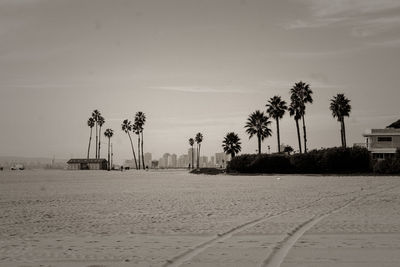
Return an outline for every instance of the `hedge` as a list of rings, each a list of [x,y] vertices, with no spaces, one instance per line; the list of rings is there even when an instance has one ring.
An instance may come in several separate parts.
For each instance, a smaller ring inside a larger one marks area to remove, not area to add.
[[[372,166],[369,153],[367,149],[358,147],[348,148],[329,148],[309,151],[308,153],[291,155],[281,154],[241,155],[234,158],[228,163],[227,172],[250,173],[336,173],[364,173],[371,172]]]

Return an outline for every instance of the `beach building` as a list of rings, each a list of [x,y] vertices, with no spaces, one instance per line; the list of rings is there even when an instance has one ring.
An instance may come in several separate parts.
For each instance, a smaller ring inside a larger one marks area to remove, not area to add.
[[[395,155],[396,151],[400,149],[400,129],[390,128],[383,129],[371,129],[366,131],[363,135],[366,139],[365,145],[367,149],[371,152],[373,159],[385,159],[393,157]]]
[[[92,170],[107,170],[107,160],[105,159],[71,159],[67,162],[68,166],[68,170],[83,170],[87,169]]]

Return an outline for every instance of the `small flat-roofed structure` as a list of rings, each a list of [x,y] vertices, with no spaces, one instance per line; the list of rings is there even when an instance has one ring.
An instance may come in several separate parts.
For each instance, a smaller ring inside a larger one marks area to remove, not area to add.
[[[107,170],[107,160],[105,159],[71,159],[67,162],[68,166],[68,169],[71,170],[88,170],[86,169],[93,170]]]
[[[371,129],[367,131],[363,135],[366,139],[366,145],[367,149],[371,152],[373,159],[384,159],[393,157],[395,155],[396,151],[400,149],[400,129],[390,128],[384,129]]]

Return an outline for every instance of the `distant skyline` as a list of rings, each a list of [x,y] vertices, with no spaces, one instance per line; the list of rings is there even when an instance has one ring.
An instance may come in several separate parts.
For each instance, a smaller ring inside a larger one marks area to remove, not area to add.
[[[338,93],[343,93],[351,100],[352,110],[346,125],[348,146],[363,141],[362,133],[368,128],[382,128],[399,119],[400,79],[400,0],[286,0],[272,1],[250,0],[169,0],[97,1],[0,0],[0,123],[1,127],[0,156],[52,157],[63,158],[86,156],[89,130],[85,123],[94,109],[99,109],[106,120],[104,127],[115,130],[112,140],[116,162],[131,158],[129,138],[121,130],[121,123],[125,118],[133,120],[136,111],[143,111],[147,118],[144,134],[144,151],[152,153],[154,158],[160,158],[167,150],[178,155],[187,153],[189,138],[200,132],[204,135],[201,154],[209,156],[222,150],[221,144],[225,134],[232,131],[237,132],[242,140],[242,153],[256,153],[257,139],[248,140],[244,127],[248,115],[257,109],[264,111],[268,98],[278,94],[288,102],[290,88],[300,80],[309,83],[314,93],[314,104],[308,105],[306,118],[309,149],[340,145],[340,127],[329,111],[329,100]],[[296,128],[293,119],[287,113],[280,122],[281,142],[297,149]],[[270,125],[274,135],[262,142],[263,153],[270,145],[272,153],[276,151],[276,131],[274,122]],[[106,158],[106,145],[101,151]]]

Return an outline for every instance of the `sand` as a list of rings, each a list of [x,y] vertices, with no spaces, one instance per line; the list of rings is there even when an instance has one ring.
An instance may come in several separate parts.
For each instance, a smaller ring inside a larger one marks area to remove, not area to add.
[[[213,176],[191,175],[183,171],[127,171],[123,172],[26,170],[0,172],[0,266],[83,266],[87,267],[130,266],[338,266],[400,266],[400,177],[308,176],[227,176],[223,175]]]

